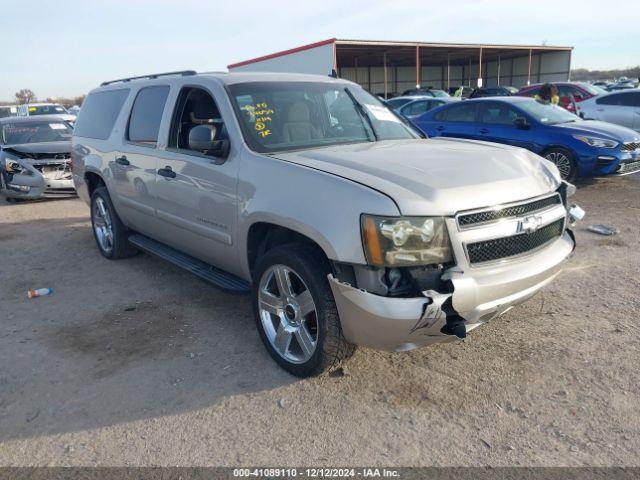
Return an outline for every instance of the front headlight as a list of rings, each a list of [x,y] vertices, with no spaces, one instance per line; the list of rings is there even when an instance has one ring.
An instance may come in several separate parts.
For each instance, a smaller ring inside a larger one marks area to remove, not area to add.
[[[15,160],[13,158],[5,157],[3,161],[4,165],[2,165],[7,173],[12,174],[14,174],[22,172],[22,166]]]
[[[618,142],[611,140],[594,137],[590,137],[578,135],[573,135],[574,138],[588,144],[593,147],[604,148],[614,148],[618,146]]]
[[[425,265],[446,263],[452,260],[451,248],[444,218],[440,217],[383,217],[367,215],[361,215],[361,225],[364,249],[368,263],[375,266],[387,266],[392,267]]]

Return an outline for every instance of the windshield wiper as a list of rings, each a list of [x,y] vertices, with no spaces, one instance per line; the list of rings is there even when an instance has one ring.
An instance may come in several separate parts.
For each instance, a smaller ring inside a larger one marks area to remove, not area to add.
[[[374,141],[379,141],[376,133],[371,119],[368,112],[365,108],[355,97],[349,90],[348,88],[344,88],[347,95],[352,101],[354,105],[360,114],[366,121],[374,137]],[[368,131],[366,136],[369,136]]]

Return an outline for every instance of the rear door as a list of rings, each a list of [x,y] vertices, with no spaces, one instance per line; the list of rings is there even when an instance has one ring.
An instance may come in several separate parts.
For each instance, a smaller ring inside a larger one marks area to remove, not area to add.
[[[482,102],[479,106],[478,116],[479,120],[478,133],[480,138],[487,141],[511,145],[533,150],[533,133],[531,129],[523,129],[516,127],[515,122],[516,118],[525,116],[520,112],[507,103],[495,102]]]
[[[637,101],[637,92],[621,92],[604,96],[601,98],[596,99],[596,109],[597,119],[632,128],[638,128],[636,119],[638,110]]]
[[[144,233],[150,233],[154,230],[156,207],[156,178],[159,130],[170,90],[169,85],[154,85],[140,88],[137,92],[130,111],[124,134],[121,151],[116,151],[114,158],[110,165],[118,198],[123,215],[131,226]]]

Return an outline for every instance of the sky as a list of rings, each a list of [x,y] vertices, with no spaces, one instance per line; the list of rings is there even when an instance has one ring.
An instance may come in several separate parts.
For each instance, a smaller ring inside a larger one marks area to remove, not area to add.
[[[329,38],[392,40],[436,42],[565,45],[574,47],[572,68],[606,69],[631,67],[640,64],[640,2],[631,0],[626,2],[582,0],[578,1],[468,0],[447,1],[415,0],[378,1],[372,0],[264,0],[260,1],[169,0],[0,0],[0,25],[2,52],[0,63],[0,100],[11,100],[20,88],[31,88],[38,98],[82,95],[105,80],[171,70],[226,71],[227,64]]]

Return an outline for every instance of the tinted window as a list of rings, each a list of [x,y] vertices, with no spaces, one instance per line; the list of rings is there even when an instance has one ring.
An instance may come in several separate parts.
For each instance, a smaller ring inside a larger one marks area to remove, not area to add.
[[[540,86],[536,86],[528,89],[524,89],[519,92],[519,95],[529,96],[533,96],[537,95],[540,89]]]
[[[150,146],[155,146],[157,142],[159,130],[166,101],[169,91],[169,86],[154,86],[144,88],[139,91],[134,102],[129,121],[128,132],[127,137],[131,142],[140,143]]]
[[[475,122],[476,106],[478,105],[474,103],[466,103],[466,102],[460,105],[456,105],[441,111],[436,116],[436,120],[440,120],[458,122]]]
[[[558,86],[558,95],[561,97],[568,97],[572,95],[576,96],[576,93],[580,91],[575,88],[576,87],[565,85],[562,85]],[[579,94],[580,97],[583,94]]]
[[[121,108],[129,93],[129,89],[118,89],[91,93],[84,102],[76,124],[74,135],[82,137],[86,137],[105,140],[109,137]]]
[[[515,120],[519,116],[518,112],[508,105],[496,103],[487,103],[480,106],[480,118],[482,123],[506,125],[513,125]]]
[[[402,113],[405,115],[419,115],[426,112],[429,108],[429,101],[416,101],[402,108]]]
[[[625,92],[606,96],[596,100],[597,104],[605,105],[624,106],[640,106],[640,92]]]

